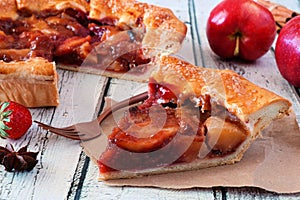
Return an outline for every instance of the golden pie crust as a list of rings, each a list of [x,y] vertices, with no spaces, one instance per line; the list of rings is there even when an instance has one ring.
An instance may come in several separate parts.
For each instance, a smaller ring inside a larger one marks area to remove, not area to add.
[[[59,103],[59,99],[57,87],[57,74],[56,70],[55,63],[49,61],[42,58],[34,58],[24,61],[12,62],[6,63],[0,60],[0,101],[13,100],[29,107],[57,106]]]

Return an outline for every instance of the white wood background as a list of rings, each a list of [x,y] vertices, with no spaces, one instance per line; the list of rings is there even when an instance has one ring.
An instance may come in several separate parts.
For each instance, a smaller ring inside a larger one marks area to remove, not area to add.
[[[1,140],[0,144],[12,143],[17,149],[21,146],[28,145],[30,150],[39,151],[38,157],[39,161],[35,169],[28,173],[7,173],[1,165],[0,170],[0,199],[110,199],[225,199],[300,199],[300,194],[292,194],[282,195],[269,192],[256,188],[227,188],[223,187],[190,189],[186,190],[172,190],[153,188],[121,187],[111,187],[97,181],[98,169],[83,152],[78,142],[66,139],[44,131],[39,128],[34,124],[27,135],[17,141]],[[228,68],[232,69],[261,86],[270,89],[294,102],[294,109],[300,122],[300,100],[295,94],[295,90],[280,76],[275,63],[274,54],[272,50],[254,63],[247,64],[232,62],[221,62],[211,51],[208,45],[205,33],[206,21],[211,9],[222,0],[178,0],[174,1],[156,0],[143,0],[146,2],[171,8],[174,12],[188,27],[187,40],[183,46],[180,55],[196,65],[215,68]],[[34,119],[56,126],[61,127],[77,122],[92,120],[103,107],[103,97],[112,95],[114,99],[118,100],[128,97],[145,86],[144,84],[106,78],[99,76],[71,72],[59,70],[60,78],[59,88],[61,104],[56,108],[43,108],[31,110]],[[296,11],[300,11],[300,2],[295,0],[273,0]]]

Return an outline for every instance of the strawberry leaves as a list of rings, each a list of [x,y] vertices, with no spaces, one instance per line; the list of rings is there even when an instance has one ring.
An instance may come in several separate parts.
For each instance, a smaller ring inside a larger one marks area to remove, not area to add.
[[[11,110],[5,111],[5,109],[9,106],[9,102],[3,102],[5,103],[1,104],[0,111],[0,137],[5,138],[9,137],[8,136],[7,132],[5,131],[12,129],[6,125],[5,122],[10,122],[10,120],[9,116],[10,116],[12,112]]]
[[[4,139],[8,137],[9,136],[6,131],[11,129],[7,126],[1,121],[0,122],[0,137]]]

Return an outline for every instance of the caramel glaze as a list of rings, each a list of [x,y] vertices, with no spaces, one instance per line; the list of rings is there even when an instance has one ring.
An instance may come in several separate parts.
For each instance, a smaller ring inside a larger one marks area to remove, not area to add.
[[[246,138],[247,132],[238,118],[229,112],[222,106],[218,105],[214,105],[208,95],[200,96],[195,107],[195,98],[179,101],[180,95],[175,91],[169,89],[166,85],[162,85],[155,83],[149,83],[148,98],[140,105],[129,108],[125,115],[118,124],[118,127],[114,128],[112,132],[108,137],[108,146],[98,160],[99,168],[101,173],[117,170],[137,170],[165,166],[178,163],[187,162],[191,162],[199,157],[204,158],[212,158],[225,156],[234,152]],[[224,129],[218,129],[213,126],[215,122],[219,124],[219,119],[223,124]],[[232,134],[229,128],[234,127]],[[163,125],[158,123],[164,121]],[[158,126],[162,126],[157,129],[154,128]]]
[[[80,66],[91,51],[108,38],[120,32],[127,31],[123,28],[115,26],[116,20],[108,17],[98,21],[89,19],[85,13],[72,9],[68,9],[60,12],[56,11],[54,12],[30,13],[27,11],[21,11],[19,18],[16,20],[5,18],[0,18],[0,59],[6,62],[22,60],[25,60],[31,57],[42,57],[52,61],[56,61],[60,63],[71,65]],[[150,60],[143,55],[142,49],[130,52],[120,56],[117,60],[120,64],[118,71],[125,72],[138,65],[150,62]],[[98,65],[97,60],[92,63],[90,62],[84,63],[90,65]],[[114,70],[114,68],[108,68],[108,70]],[[140,19],[138,23],[143,23]],[[124,37],[124,40],[129,39]],[[107,54],[107,52],[102,53]]]

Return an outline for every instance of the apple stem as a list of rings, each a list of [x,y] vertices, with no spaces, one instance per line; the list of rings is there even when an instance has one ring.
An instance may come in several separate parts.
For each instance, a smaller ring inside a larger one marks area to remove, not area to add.
[[[239,54],[239,43],[240,37],[236,37],[236,44],[234,52],[234,56],[238,56]]]

